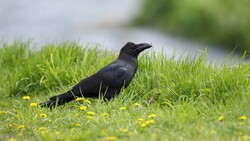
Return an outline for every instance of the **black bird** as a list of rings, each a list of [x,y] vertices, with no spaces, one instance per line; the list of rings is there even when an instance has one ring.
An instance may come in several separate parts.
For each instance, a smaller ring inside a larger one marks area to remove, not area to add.
[[[57,105],[61,105],[65,103],[69,102],[73,100],[77,97],[84,97],[95,98],[102,97],[108,100],[115,95],[120,93],[120,91],[123,87],[126,88],[130,83],[136,72],[138,67],[138,63],[137,59],[139,54],[144,50],[152,47],[151,45],[146,43],[136,44],[132,42],[128,42],[121,50],[118,59],[106,66],[93,75],[82,80],[77,84],[70,90],[65,93],[51,97],[48,101],[40,104],[41,107],[53,107]]]

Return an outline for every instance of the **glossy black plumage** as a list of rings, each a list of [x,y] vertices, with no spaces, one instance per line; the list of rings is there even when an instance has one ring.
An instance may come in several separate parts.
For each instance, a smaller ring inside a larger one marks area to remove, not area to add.
[[[140,53],[141,52],[146,49],[151,47],[151,45],[146,43],[139,44],[135,44],[131,42],[128,42],[121,50],[118,59],[109,64],[100,70],[96,73],[82,80],[72,88],[72,89],[65,93],[51,97],[50,100],[47,101],[43,103],[40,103],[40,106],[45,107],[49,107],[59,105],[61,105],[67,102],[69,102],[73,100],[77,97],[85,97],[93,98],[102,97],[108,100],[114,96],[115,95],[120,93],[120,91],[123,87],[125,88],[129,85],[135,74],[137,70],[138,66],[137,58]]]

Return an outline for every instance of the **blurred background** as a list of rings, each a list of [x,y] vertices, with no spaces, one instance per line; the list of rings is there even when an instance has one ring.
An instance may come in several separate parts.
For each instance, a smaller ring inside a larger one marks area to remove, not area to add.
[[[5,41],[10,43],[17,39],[24,41],[31,40],[33,44],[40,46],[50,43],[55,43],[67,41],[79,41],[80,43],[99,44],[101,48],[117,51],[127,42],[130,41],[137,43],[144,42],[151,43],[156,51],[163,51],[167,54],[172,54],[174,50],[177,52],[187,52],[191,47],[193,52],[201,52],[208,47],[208,59],[219,60],[223,59],[236,48],[234,52],[234,57],[240,56],[242,52],[250,49],[250,11],[248,7],[250,5],[250,1],[246,0],[237,1],[233,0],[206,0],[184,0],[180,1],[172,0],[160,0],[156,1],[148,0],[70,0],[20,0],[14,1],[0,0],[0,40]]]

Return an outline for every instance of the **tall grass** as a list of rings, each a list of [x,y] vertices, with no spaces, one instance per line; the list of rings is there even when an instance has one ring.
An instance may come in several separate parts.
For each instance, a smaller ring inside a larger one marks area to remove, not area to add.
[[[8,96],[24,95],[30,92],[36,91],[39,92],[39,91],[48,92],[49,89],[57,88],[63,85],[72,85],[79,81],[79,78],[83,78],[91,74],[95,70],[99,69],[103,63],[107,63],[108,60],[101,60],[100,58],[108,55],[108,53],[104,54],[99,52],[96,47],[90,49],[81,47],[75,43],[67,43],[56,45],[52,45],[54,44],[44,46],[41,50],[34,52],[29,47],[29,43],[22,43],[14,42],[12,45],[3,44],[1,48],[1,71],[3,76],[1,81],[6,83],[1,83],[4,87],[8,87],[1,90],[1,92]]]
[[[237,119],[242,116],[249,117],[249,102],[250,98],[249,93],[249,78],[250,67],[249,63],[244,63],[240,61],[234,66],[224,64],[220,65],[212,65],[206,61],[206,53],[201,54],[194,57],[188,56],[184,58],[174,59],[174,55],[168,57],[160,53],[156,53],[151,50],[139,57],[139,69],[135,77],[127,89],[123,90],[120,95],[108,102],[105,102],[99,99],[87,101],[75,101],[52,110],[39,108],[28,105],[33,102],[42,102],[51,96],[65,91],[82,79],[94,73],[115,59],[119,54],[98,49],[98,46],[81,45],[78,43],[72,42],[57,44],[49,44],[36,51],[32,50],[29,43],[21,42],[17,41],[11,44],[2,43],[0,49],[0,71],[1,75],[0,80],[0,120],[2,121],[0,129],[0,139],[3,140],[12,138],[20,140],[136,140],[222,140],[237,139],[242,140],[250,138],[249,134],[249,120]],[[31,100],[23,100],[22,97],[27,95],[31,96]],[[79,106],[86,106],[87,110],[80,110]],[[93,111],[95,115],[88,115],[89,111]],[[226,118],[218,120],[219,116],[223,116]],[[157,117],[150,117],[153,113]]]

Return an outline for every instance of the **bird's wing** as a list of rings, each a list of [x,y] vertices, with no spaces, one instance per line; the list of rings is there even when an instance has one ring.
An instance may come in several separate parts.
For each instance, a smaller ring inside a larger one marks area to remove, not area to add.
[[[116,61],[114,61],[114,62],[110,64],[103,68],[95,74],[82,80],[78,84],[73,87],[71,91],[76,95],[74,96],[82,96],[80,95],[87,96],[87,94],[94,94],[92,93],[98,94],[100,90],[100,86],[102,86],[102,88],[104,88],[108,87],[110,89],[123,87],[120,85],[123,85],[124,81],[126,78],[128,74],[128,70],[127,69],[126,64]]]
[[[125,80],[126,80],[130,73],[128,70],[127,65],[125,63],[118,61],[116,61],[107,66],[102,69],[97,73],[102,82],[103,87],[104,86],[108,86],[110,88],[119,87],[117,86],[123,85],[124,81]]]

